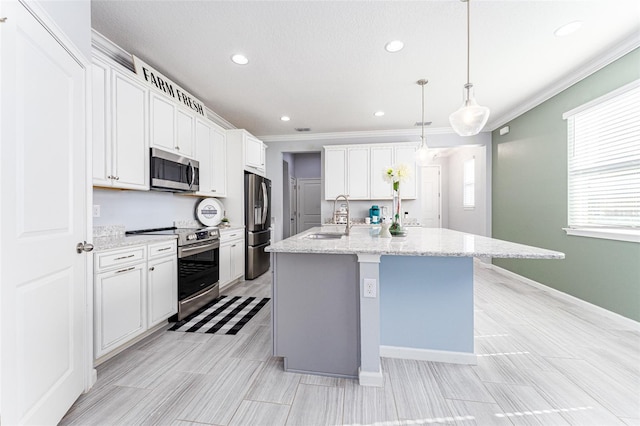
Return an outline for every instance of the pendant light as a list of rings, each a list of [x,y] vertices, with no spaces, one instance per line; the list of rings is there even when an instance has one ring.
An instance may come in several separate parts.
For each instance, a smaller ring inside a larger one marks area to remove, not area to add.
[[[471,0],[460,0],[467,3],[467,82],[463,88],[463,97],[464,101],[462,106],[456,111],[449,116],[450,123],[455,132],[461,136],[470,136],[478,134],[485,125],[489,117],[490,112],[489,108],[477,104],[473,90],[473,85],[470,81],[469,63],[470,51],[470,19],[469,4]]]
[[[419,167],[427,166],[429,162],[429,152],[428,148],[424,134],[424,125],[425,121],[424,114],[425,109],[424,106],[424,87],[429,81],[425,79],[417,80],[417,84],[422,87],[422,119],[421,126],[422,130],[421,135],[421,144],[419,148],[416,152],[416,161]]]

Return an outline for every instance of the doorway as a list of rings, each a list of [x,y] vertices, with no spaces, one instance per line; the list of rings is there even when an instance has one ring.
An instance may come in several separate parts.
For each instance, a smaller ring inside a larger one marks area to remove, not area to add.
[[[311,227],[320,225],[321,221],[321,152],[290,152],[283,153],[282,196],[282,206],[283,212],[281,221],[283,238],[288,238]]]
[[[421,207],[422,215],[421,222],[423,227],[442,227],[441,200],[441,165],[429,165],[421,168]]]
[[[298,208],[297,229],[297,234],[314,227],[321,225],[321,179],[313,178],[304,178],[302,179],[297,179],[297,204]]]

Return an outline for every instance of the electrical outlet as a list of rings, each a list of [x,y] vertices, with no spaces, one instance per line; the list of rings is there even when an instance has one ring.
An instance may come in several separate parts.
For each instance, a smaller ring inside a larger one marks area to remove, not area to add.
[[[364,281],[364,297],[369,298],[376,298],[377,296],[377,284],[376,279],[369,279],[365,278]]]
[[[93,217],[100,217],[100,205],[93,205]]]

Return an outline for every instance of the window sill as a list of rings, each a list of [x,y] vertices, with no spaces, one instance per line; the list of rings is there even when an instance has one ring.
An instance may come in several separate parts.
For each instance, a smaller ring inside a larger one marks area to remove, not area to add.
[[[616,229],[583,228],[562,228],[568,234],[566,235],[577,236],[621,241],[634,242],[640,242],[640,230]]]

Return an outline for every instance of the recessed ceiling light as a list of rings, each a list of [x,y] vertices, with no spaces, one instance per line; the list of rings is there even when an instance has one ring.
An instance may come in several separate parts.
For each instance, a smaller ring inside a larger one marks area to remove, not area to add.
[[[247,57],[241,54],[236,54],[231,57],[231,60],[235,63],[239,65],[246,65],[249,61]]]
[[[379,117],[386,115],[384,111],[378,111],[374,113],[374,116]]]
[[[392,53],[397,52],[403,49],[404,45],[403,41],[397,40],[396,40],[388,42],[385,46],[385,50]]]
[[[560,27],[554,31],[554,35],[558,37],[563,37],[568,35],[576,31],[581,28],[583,22],[579,21],[575,21],[564,25]]]
[[[279,118],[281,119],[280,120],[285,122],[290,121],[290,117],[288,116],[283,116]]]

